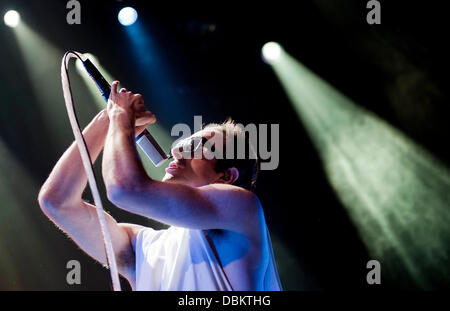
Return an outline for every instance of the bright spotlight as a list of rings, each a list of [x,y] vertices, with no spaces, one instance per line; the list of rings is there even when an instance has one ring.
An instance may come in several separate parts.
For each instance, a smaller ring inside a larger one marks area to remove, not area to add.
[[[135,9],[131,7],[126,7],[122,9],[121,9],[118,15],[118,19],[120,23],[124,26],[129,26],[135,23],[138,17],[138,15]]]
[[[274,42],[267,42],[262,48],[262,53],[263,59],[266,63],[271,64],[275,63],[276,62],[280,59],[282,53],[282,49],[280,45],[278,43]]]
[[[4,16],[4,21],[7,26],[15,28],[19,23],[20,21],[20,15],[17,11],[13,10],[9,10]]]

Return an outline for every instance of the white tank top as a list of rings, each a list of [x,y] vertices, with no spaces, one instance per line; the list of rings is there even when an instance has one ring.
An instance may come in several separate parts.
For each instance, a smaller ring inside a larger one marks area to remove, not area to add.
[[[172,226],[163,230],[155,230],[151,228],[142,229],[137,235],[135,248],[136,270],[136,291],[229,291],[233,290],[221,264],[210,245],[203,231]],[[267,239],[269,254],[269,260],[262,287],[264,291],[282,290],[278,275],[268,231],[267,232]]]

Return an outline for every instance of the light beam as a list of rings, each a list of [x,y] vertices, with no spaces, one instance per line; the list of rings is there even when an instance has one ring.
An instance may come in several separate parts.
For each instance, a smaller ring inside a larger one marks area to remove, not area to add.
[[[450,198],[450,171],[429,153],[395,128],[372,113],[355,104],[349,99],[286,53],[277,62],[272,64],[274,70],[319,153],[330,183],[348,212],[372,258],[381,261],[383,278],[400,286],[425,289],[431,289],[450,284]]]

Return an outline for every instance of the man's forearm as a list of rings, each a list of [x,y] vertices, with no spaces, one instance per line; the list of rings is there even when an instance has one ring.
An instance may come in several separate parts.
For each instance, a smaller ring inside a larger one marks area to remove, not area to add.
[[[121,122],[114,117],[110,123],[108,133],[106,139],[102,165],[102,172],[106,188],[109,193],[111,189],[122,189],[138,187],[145,180],[150,180],[138,156],[135,141],[135,134],[133,129],[133,125],[125,122]]]
[[[48,201],[52,201],[53,204],[61,204],[70,203],[75,200],[80,200],[87,183],[87,178],[78,148],[76,142],[73,142],[56,164],[49,177],[44,184],[40,191],[39,198]],[[85,139],[92,161],[94,162],[103,148],[109,124],[108,116],[105,110],[98,113],[83,131],[83,135]]]

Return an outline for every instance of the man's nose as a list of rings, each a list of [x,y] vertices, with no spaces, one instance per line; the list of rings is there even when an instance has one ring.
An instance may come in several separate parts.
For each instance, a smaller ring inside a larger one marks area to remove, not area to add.
[[[179,152],[179,148],[172,148],[171,153],[173,157],[173,158],[177,164],[178,165],[183,168],[186,166],[186,159],[183,158],[183,153]]]
[[[175,160],[180,161],[190,159],[190,152],[189,150],[185,150],[184,151],[183,146],[175,146],[175,147],[171,149],[171,153]]]
[[[171,155],[172,155],[174,159],[178,160],[182,159],[182,152],[180,151],[181,147],[177,146],[171,149]]]

